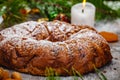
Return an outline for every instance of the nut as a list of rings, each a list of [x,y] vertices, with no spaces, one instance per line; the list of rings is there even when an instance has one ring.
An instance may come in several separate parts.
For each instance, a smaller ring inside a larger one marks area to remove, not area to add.
[[[7,71],[2,68],[0,68],[0,80],[3,80],[9,78],[9,74],[8,71]]]
[[[11,78],[17,80],[15,79],[19,80],[22,80],[22,78],[20,74],[21,73],[15,72],[13,72],[11,76]]]
[[[16,80],[14,79],[8,78],[6,79],[2,79],[5,80]]]

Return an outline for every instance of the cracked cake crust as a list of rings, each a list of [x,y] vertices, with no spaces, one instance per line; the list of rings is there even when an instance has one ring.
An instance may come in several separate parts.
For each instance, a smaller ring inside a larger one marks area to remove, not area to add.
[[[94,65],[98,68],[102,67],[104,65],[112,60],[112,57],[110,52],[110,48],[108,44],[104,38],[100,35],[98,33],[94,28],[88,26],[84,26],[72,25],[68,23],[57,21],[45,22],[39,23],[34,21],[30,21],[28,22],[22,23],[14,26],[10,28],[5,29],[1,31],[0,32],[0,64],[9,68],[11,68],[18,71],[28,73],[35,75],[41,75],[46,76],[45,71],[47,67],[51,67],[54,71],[61,75],[68,75],[68,73],[64,70],[66,69],[71,72],[71,68],[73,68],[82,74],[87,73],[94,70]]]

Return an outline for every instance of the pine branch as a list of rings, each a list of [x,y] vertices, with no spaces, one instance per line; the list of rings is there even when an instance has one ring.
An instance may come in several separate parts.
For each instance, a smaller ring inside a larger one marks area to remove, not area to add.
[[[4,21],[1,26],[4,27],[8,27],[13,25],[16,24],[23,22],[27,20],[29,14],[24,14],[24,10],[23,13],[19,12],[23,9],[26,9],[26,7],[32,9],[36,8],[40,10],[40,12],[41,13],[37,14],[42,16],[40,17],[49,18],[49,20],[53,20],[55,17],[61,13],[62,13],[68,16],[69,21],[70,20],[70,16],[71,8],[74,4],[79,3],[83,2],[81,1],[83,0],[0,0],[0,16],[2,15],[4,17]],[[117,17],[120,17],[120,10],[118,10],[116,11],[110,8],[103,3],[104,1],[108,1],[106,0],[88,0],[86,1],[90,2],[95,5],[96,9],[96,20],[104,19],[107,18],[111,18],[113,19]],[[35,13],[34,15],[36,15]]]
[[[2,0],[4,1],[0,1],[1,2],[0,6],[0,10],[1,14],[0,15],[3,15],[4,21],[3,22],[3,26],[6,27],[10,27],[12,25],[22,22],[26,20],[26,15],[20,13],[20,9],[26,8],[25,7],[27,3],[27,2],[24,1],[26,0]]]

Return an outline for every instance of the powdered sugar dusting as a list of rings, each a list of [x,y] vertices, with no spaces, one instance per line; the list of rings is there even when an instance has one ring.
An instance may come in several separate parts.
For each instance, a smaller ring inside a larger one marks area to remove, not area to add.
[[[4,56],[1,59],[0,63],[5,66],[7,67],[11,67],[14,69],[28,73],[39,75],[44,75],[45,69],[46,67],[50,67],[57,71],[61,74],[64,73],[63,67],[64,69],[70,70],[72,67],[73,65],[76,70],[79,68],[82,69],[78,71],[84,70],[82,71],[86,73],[86,71],[83,71],[89,68],[89,64],[90,66],[92,64],[88,62],[92,62],[96,64],[100,60],[101,60],[100,64],[97,68],[102,66],[104,62],[104,61],[108,61],[106,60],[102,60],[102,57],[106,59],[108,58],[109,62],[111,60],[111,56],[109,51],[109,47],[107,44],[103,44],[105,43],[105,40],[92,28],[81,26],[74,26],[67,23],[58,21],[48,22],[39,23],[32,21],[29,22],[27,22],[20,24],[16,25],[10,28],[8,28],[0,32],[0,56]],[[94,56],[94,54],[100,54],[100,56]],[[88,68],[83,66],[87,64]],[[99,46],[101,48],[98,50]],[[91,71],[92,69],[91,70],[89,69],[88,71]],[[101,52],[98,51],[102,50],[101,51]],[[96,46],[97,44],[97,48]],[[103,51],[103,55],[102,53]],[[82,67],[81,65],[82,63]],[[37,74],[36,72],[37,70]]]
[[[50,50],[55,50],[55,46],[57,50],[58,49],[62,49],[63,48],[56,44],[58,44],[59,43],[65,45],[65,46],[67,49],[69,54],[71,54],[71,52],[68,45],[64,40],[76,41],[76,39],[85,38],[90,38],[95,37],[96,39],[97,37],[96,42],[100,42],[107,43],[104,39],[93,30],[89,29],[88,27],[84,29],[81,29],[80,31],[79,27],[76,27],[66,23],[63,24],[63,22],[57,21],[53,22],[49,22],[39,23],[32,21],[28,21],[30,22],[27,22],[17,25],[14,26],[1,31],[0,33],[4,39],[1,41],[0,46],[1,48],[4,44],[8,43],[14,46],[15,47],[21,47],[22,49],[24,48],[26,52],[28,50],[26,49],[34,50],[39,49],[43,50],[48,49],[50,53]],[[52,35],[48,33],[51,32],[52,34],[53,32],[52,36],[57,39],[58,39],[57,43],[55,42],[48,41],[47,39],[43,39],[48,37]],[[66,37],[68,32],[71,32],[70,37],[67,39]],[[73,32],[76,30],[74,29],[78,29],[76,31],[78,32]],[[58,40],[62,40],[62,42],[60,41]],[[46,28],[47,26],[48,30]],[[64,38],[66,39],[61,39]],[[49,30],[49,32],[47,31]],[[37,39],[38,38],[40,39]]]

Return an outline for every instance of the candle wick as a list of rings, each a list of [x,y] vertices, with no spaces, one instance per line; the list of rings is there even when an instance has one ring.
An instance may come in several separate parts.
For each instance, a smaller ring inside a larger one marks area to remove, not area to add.
[[[82,9],[82,13],[84,13],[84,9]]]

